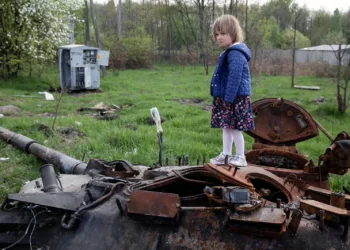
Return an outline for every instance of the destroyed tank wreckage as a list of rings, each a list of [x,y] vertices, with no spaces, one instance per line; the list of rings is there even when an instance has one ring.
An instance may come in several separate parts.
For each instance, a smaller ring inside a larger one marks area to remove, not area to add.
[[[303,108],[287,100],[268,98],[253,103],[256,130],[248,133],[255,139],[252,149],[246,153],[248,167],[238,168],[227,164],[220,166],[204,162],[195,166],[169,166],[152,169],[144,166],[133,166],[125,160],[108,161],[92,159],[86,163],[41,145],[32,139],[0,127],[0,138],[27,153],[33,154],[46,163],[40,168],[41,178],[25,184],[17,194],[9,194],[2,204],[0,212],[0,246],[4,249],[129,249],[349,249],[348,233],[350,213],[350,195],[329,191],[328,173],[344,175],[350,167],[350,136],[345,132],[339,133],[331,142],[324,154],[319,157],[317,164],[298,153],[295,143],[318,136],[318,128],[327,133]],[[62,174],[57,177],[54,168],[58,168]]]

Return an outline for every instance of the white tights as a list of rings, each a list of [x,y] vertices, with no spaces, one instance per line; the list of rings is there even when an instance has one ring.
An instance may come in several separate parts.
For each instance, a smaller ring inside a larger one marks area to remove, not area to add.
[[[238,130],[223,128],[223,153],[226,155],[231,155],[232,153],[232,146],[234,142],[236,153],[237,154],[244,156],[244,138],[242,132]]]

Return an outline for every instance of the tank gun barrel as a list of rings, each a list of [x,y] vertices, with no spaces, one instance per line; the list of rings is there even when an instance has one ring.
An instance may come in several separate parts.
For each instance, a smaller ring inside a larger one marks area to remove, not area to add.
[[[44,162],[47,163],[52,164],[57,167],[61,173],[70,174],[84,174],[84,171],[87,166],[86,163],[66,155],[60,152],[44,146],[40,144],[34,140],[23,135],[15,133],[0,126],[0,138],[10,144],[27,153],[30,153],[34,155]]]

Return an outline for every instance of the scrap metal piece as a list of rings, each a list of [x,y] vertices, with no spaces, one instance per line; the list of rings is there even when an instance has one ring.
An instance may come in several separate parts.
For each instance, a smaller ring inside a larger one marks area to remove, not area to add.
[[[235,186],[231,187],[216,186],[212,187],[206,186],[204,190],[204,194],[208,197],[209,201],[217,203],[221,205],[230,206],[228,207],[238,213],[251,213],[261,207],[262,203],[260,200],[260,196],[255,192],[248,189],[243,188]]]
[[[253,150],[246,153],[247,162],[268,167],[266,169],[281,177],[285,177],[289,174],[295,174],[302,183],[296,183],[299,189],[305,190],[307,184],[329,189],[328,173],[345,174],[350,167],[350,138],[348,134],[344,132],[338,135],[327,150],[325,154],[321,156],[319,162],[323,164],[317,167],[308,162],[307,158],[299,154],[295,146],[296,143],[312,138],[318,135],[318,127],[322,130],[320,125],[316,122],[308,112],[298,105],[290,101],[279,98],[268,98],[259,100],[251,104],[255,115],[255,124],[256,130],[246,132],[254,138]],[[295,173],[286,173],[290,170],[295,170]]]
[[[330,146],[327,148],[325,153],[319,157],[320,167],[322,173],[332,173],[340,175],[346,174],[350,168],[350,136],[345,132],[340,132]]]
[[[324,210],[325,212],[325,220],[334,221],[334,217],[336,216],[345,217],[350,217],[350,211],[336,207],[313,200],[300,200],[300,209],[310,214],[319,214],[320,210]]]
[[[325,215],[325,211],[324,210],[320,210],[319,213],[319,229],[322,231],[324,231]]]
[[[287,207],[283,209],[285,210],[284,211],[286,215],[286,218],[289,219],[290,215],[290,209],[291,208]]]
[[[125,178],[132,177],[139,174],[139,171],[135,170],[132,165],[132,164],[125,160],[119,160],[109,161],[109,162],[99,159],[90,159],[88,163],[84,173],[86,174],[90,171],[94,171],[100,174],[102,174],[110,177],[114,177]]]
[[[175,224],[180,210],[180,200],[179,195],[175,194],[167,193],[155,192],[149,191],[137,190],[132,192],[130,196],[130,200],[127,204],[127,212],[129,217],[135,220],[148,223],[161,224]]]
[[[300,200],[300,209],[307,212],[307,213],[312,214],[314,213],[320,216],[322,209],[324,212],[324,217],[323,215],[324,220],[332,221],[336,221],[339,220],[343,222],[344,226],[344,230],[342,236],[343,240],[347,241],[348,229],[349,231],[350,212],[345,209],[338,208],[333,206],[329,205],[313,200]]]
[[[140,189],[145,190],[159,192],[175,193],[179,195],[181,202],[181,206],[208,206],[208,201],[207,197],[203,192],[203,190],[207,185],[200,181],[204,181],[216,185],[222,185],[222,181],[208,171],[202,167],[189,167],[182,170],[178,170],[177,173],[180,173],[182,177],[193,180],[197,180],[200,182],[189,182],[180,177],[175,174],[157,178],[153,181],[144,183],[144,185],[139,187],[135,186],[128,188],[128,191],[136,190]]]
[[[344,209],[345,207],[345,195],[341,193],[332,192],[330,198],[330,205],[340,208]]]
[[[230,203],[234,203],[245,204],[250,202],[250,190],[245,188],[235,187],[226,187],[222,189],[223,201],[229,202]]]
[[[298,105],[290,101],[280,98],[264,98],[252,103],[252,108],[255,115],[254,119],[255,125],[255,130],[246,132],[255,139],[255,142],[261,142],[266,144],[279,145],[295,145],[295,143],[318,136],[318,129],[310,114],[304,109]]]
[[[302,214],[303,214],[301,210],[295,210],[292,215],[292,218],[288,226],[288,229],[295,235],[297,232],[302,216]]]
[[[314,200],[327,204],[331,204],[331,201],[332,191],[317,187],[312,186],[308,186],[305,192],[305,196],[310,196],[312,200]],[[346,194],[344,194],[344,200],[345,198],[344,204],[344,208],[348,210],[350,210],[350,195]]]
[[[208,163],[204,164],[204,168],[208,170],[220,179],[233,185],[248,188],[253,191],[255,190],[259,190],[262,188],[266,188],[272,190],[270,194],[266,199],[276,202],[277,198],[281,198],[283,202],[287,203],[294,200],[297,195],[301,195],[301,192],[296,189],[292,189],[292,186],[288,183],[283,183],[283,180],[279,177],[268,171],[267,171],[260,167],[249,165],[248,167],[242,168],[235,174],[237,175],[232,176],[232,171],[225,166],[218,166],[214,164]]]
[[[314,166],[312,160],[308,161],[305,157],[297,154],[276,149],[269,149],[265,149],[257,150],[253,150],[246,153],[246,156],[248,163],[257,164],[262,168],[280,177],[284,178],[288,176],[293,176],[295,177],[293,181],[298,188],[298,189],[305,190],[307,185],[311,185],[315,186],[329,189],[329,177],[327,172],[320,175],[319,167]],[[276,157],[281,160],[279,162],[274,160]],[[261,161],[262,158],[265,161]]]
[[[255,211],[261,207],[262,206],[262,202],[260,201],[256,201],[258,202],[253,202],[249,204],[245,204],[237,205],[233,208],[235,212],[240,213],[244,213],[246,214],[251,213]]]
[[[251,189],[254,189],[253,184],[249,182],[243,177],[240,174],[232,175],[231,169],[227,169],[222,166],[220,166],[220,167],[214,164],[208,163],[206,164],[204,164],[204,168],[210,171],[211,172],[220,179],[221,179],[235,185]]]
[[[84,192],[64,192],[60,193],[31,193],[9,194],[7,197],[8,201],[17,201],[50,207],[60,209],[71,211],[76,211],[79,206],[83,203],[84,199]]]
[[[274,209],[263,207],[254,212],[250,214],[246,214],[236,213],[232,214],[229,219],[229,228],[235,232],[243,233],[251,235],[261,236],[276,237],[280,236],[282,233],[286,231],[286,214],[280,209]]]

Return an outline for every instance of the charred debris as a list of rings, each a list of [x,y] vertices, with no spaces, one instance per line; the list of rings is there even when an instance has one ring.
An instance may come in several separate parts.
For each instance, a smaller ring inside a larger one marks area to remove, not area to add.
[[[5,249],[195,249],[349,249],[348,233],[350,213],[350,195],[346,193],[335,193],[329,190],[329,174],[345,175],[350,167],[350,136],[345,132],[339,133],[330,143],[316,163],[297,152],[296,143],[318,136],[319,129],[327,133],[304,109],[292,102],[283,99],[267,98],[253,103],[256,130],[249,133],[255,140],[251,150],[245,153],[249,166],[240,169],[227,164],[219,166],[205,162],[194,166],[169,166],[154,168],[135,166],[124,160],[106,161],[93,158],[86,163],[39,144],[35,140],[0,127],[0,138],[27,153],[33,154],[45,163],[40,169],[41,177],[24,185],[18,194],[9,194],[2,204],[0,212],[0,246]],[[159,113],[153,111],[152,116],[156,121],[160,147],[162,143]],[[161,149],[158,156],[161,163]],[[61,173],[56,175],[55,168]]]

